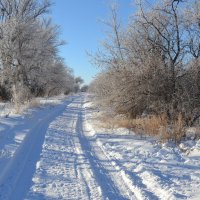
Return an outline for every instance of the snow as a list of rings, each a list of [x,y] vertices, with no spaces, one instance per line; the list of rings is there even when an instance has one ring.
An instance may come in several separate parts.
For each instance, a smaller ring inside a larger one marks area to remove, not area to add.
[[[162,199],[186,199],[197,200],[200,196],[200,140],[192,140],[183,141],[178,147],[171,143],[160,144],[154,138],[146,136],[145,138],[133,133],[128,130],[123,128],[111,129],[102,128],[98,120],[100,113],[95,107],[91,100],[89,95],[81,94],[76,96],[66,97],[58,97],[47,99],[39,99],[41,104],[36,108],[32,108],[20,115],[10,115],[6,117],[3,114],[0,120],[0,200],[44,200],[91,199],[97,200],[109,199],[113,200],[120,199],[147,199],[151,200]]]
[[[135,195],[137,199],[200,199],[200,141],[188,140],[180,144],[180,148],[171,143],[160,144],[153,138],[147,136],[143,138],[134,133],[130,133],[128,130],[120,129],[107,130],[98,126],[96,126],[98,119],[95,114],[94,106],[91,104],[90,106],[86,106],[86,121],[85,127],[91,134],[86,132],[88,136],[92,135],[95,139],[95,142],[101,147],[107,156],[107,160],[112,160],[116,169],[120,169],[122,173],[121,180],[128,180],[128,185]],[[112,178],[116,181],[116,177]],[[132,197],[127,196],[128,199]]]

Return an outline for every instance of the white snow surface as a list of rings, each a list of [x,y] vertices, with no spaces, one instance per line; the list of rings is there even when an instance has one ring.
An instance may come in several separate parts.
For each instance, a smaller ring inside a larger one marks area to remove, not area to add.
[[[181,143],[179,148],[171,143],[159,144],[154,138],[148,137],[141,137],[133,133],[126,129],[107,129],[97,126],[99,113],[92,103],[89,95],[83,94],[74,96],[58,98],[44,99],[40,99],[40,102],[45,105],[34,109],[30,109],[25,113],[21,115],[4,116],[0,117],[0,200],[72,200],[78,199],[110,200],[147,199],[152,200],[163,199],[161,200],[186,199],[196,200],[200,199],[200,141],[189,140]]]

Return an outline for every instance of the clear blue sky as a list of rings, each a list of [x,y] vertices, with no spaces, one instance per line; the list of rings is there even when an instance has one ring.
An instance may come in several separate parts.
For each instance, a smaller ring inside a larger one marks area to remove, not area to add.
[[[61,28],[61,34],[60,38],[66,41],[68,44],[60,48],[60,56],[64,58],[67,65],[73,69],[75,76],[81,76],[84,80],[87,85],[92,79],[98,71],[96,67],[91,65],[89,61],[91,59],[87,56],[86,51],[91,52],[95,52],[100,45],[100,41],[102,41],[105,37],[105,32],[106,28],[103,24],[99,22],[99,19],[104,20],[109,19],[109,6],[114,1],[106,0],[53,0],[54,4],[51,11],[52,18],[54,23],[58,24]],[[118,0],[117,2],[119,6],[119,16],[122,22],[125,23],[127,22],[129,16],[134,12],[133,1],[131,0]]]

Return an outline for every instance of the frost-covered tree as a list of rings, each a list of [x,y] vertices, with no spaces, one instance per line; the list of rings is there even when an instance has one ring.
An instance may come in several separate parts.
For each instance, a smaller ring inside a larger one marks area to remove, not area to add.
[[[51,2],[47,0],[1,0],[0,3],[0,87],[0,95],[6,95],[7,99],[10,99],[14,102],[22,103],[29,100],[31,96],[50,95],[64,92],[64,88],[72,88],[71,84],[72,77],[73,75],[58,57],[58,47],[64,43],[59,40],[59,28],[55,25],[52,24],[47,15],[51,5]],[[67,82],[71,86],[67,87]]]
[[[112,10],[112,18],[107,24],[110,28],[110,32],[107,39],[103,42],[103,48],[96,53],[93,57],[94,63],[104,69],[97,77],[91,85],[90,89],[95,92],[97,99],[102,104],[108,107],[112,107],[117,113],[122,113],[135,118],[143,113],[160,114],[166,114],[169,121],[173,121],[181,114],[188,125],[193,123],[200,117],[200,102],[198,97],[200,89],[199,84],[199,79],[200,31],[200,6],[198,1],[177,1],[173,0],[157,1],[152,5],[147,1],[137,0],[138,11],[135,15],[131,17],[126,28],[122,29],[117,19],[117,14],[116,9]]]
[[[82,85],[84,81],[81,77],[77,77],[75,78],[74,87],[74,91],[75,93],[80,92],[81,83]]]

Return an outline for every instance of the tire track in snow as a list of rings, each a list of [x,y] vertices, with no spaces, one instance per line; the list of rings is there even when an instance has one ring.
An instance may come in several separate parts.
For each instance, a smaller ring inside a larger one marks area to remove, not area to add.
[[[164,185],[159,177],[152,172],[151,172],[147,170],[141,173],[140,176],[141,177],[144,184],[146,184],[148,189],[158,196],[158,199],[173,200],[177,199],[176,198],[173,193],[173,192],[166,184]]]
[[[99,152],[96,156],[100,156],[106,158],[107,161],[110,161],[110,163],[117,173],[118,170],[118,176],[113,176],[115,182],[125,195],[130,199],[147,200],[145,199],[150,200],[154,199],[156,200],[160,198],[160,194],[157,193],[149,189],[149,184],[144,184],[143,180],[144,179],[139,176],[133,172],[126,170],[126,168],[108,151],[103,147],[103,143],[99,140],[97,140],[97,137],[93,137],[92,140],[93,146],[90,148],[94,150],[92,151]],[[162,192],[168,196],[169,194],[167,190],[161,189]],[[85,114],[85,110],[81,112]],[[120,181],[119,182],[119,177],[121,177]],[[107,166],[104,167],[107,168]],[[98,154],[100,153],[101,155]]]
[[[74,110],[77,116],[76,115],[76,120],[73,124],[72,133],[73,131],[76,136],[76,137],[74,141],[74,151],[79,155],[79,163],[77,166],[75,163],[77,171],[77,177],[84,182],[84,186],[88,196],[86,197],[85,195],[84,199],[92,199],[99,200],[103,199],[102,195],[102,191],[94,176],[94,174],[91,168],[91,166],[89,160],[82,147],[81,142],[79,137],[79,133],[77,127],[77,126],[79,119],[80,106],[82,102],[80,96],[78,101],[77,99],[76,106],[73,110]]]
[[[44,118],[39,121],[29,132],[20,146],[16,151],[14,155],[8,163],[4,171],[1,172],[0,181],[0,199],[7,200],[19,199],[23,199],[26,192],[29,188],[31,183],[31,179],[34,172],[36,163],[39,157],[44,139],[45,133],[47,129],[50,122],[54,120],[57,116],[61,114],[66,105],[63,104],[58,106],[54,109]]]
[[[114,156],[110,155],[109,151],[106,151],[106,149],[104,149],[103,145],[104,144],[99,141],[97,141],[97,144],[107,158],[108,160],[112,160],[111,164],[112,164],[115,169],[120,171],[121,176],[126,186],[132,193],[133,194],[135,194],[136,198],[140,200],[146,200],[144,199],[150,200],[155,199],[155,200],[160,198],[157,196],[152,192],[148,191],[147,185],[144,185],[142,182],[143,179],[142,179],[138,176],[132,172],[126,170],[123,166]]]
[[[126,184],[130,187],[135,194],[137,198],[143,200],[143,199],[147,199],[151,200],[153,199],[157,200],[158,199],[175,200],[176,198],[173,192],[166,183],[162,183],[162,182],[159,176],[155,175],[152,171],[145,170],[145,171],[138,175],[137,175],[133,172],[127,171],[123,165],[119,163],[117,159],[112,155],[111,156],[108,150],[107,152],[105,148],[104,150],[103,143],[102,144],[100,140],[97,141],[99,148],[101,148],[108,160],[112,160],[113,167],[120,170],[122,178]],[[137,183],[138,179],[139,181],[139,186]]]
[[[43,146],[43,150],[41,155],[40,164],[33,178],[34,183],[27,195],[27,200],[40,199],[50,200],[61,199],[65,200],[80,199],[84,200],[89,199],[102,200],[102,194],[100,188],[95,179],[91,170],[90,164],[86,156],[82,150],[80,143],[79,138],[76,132],[76,124],[79,110],[78,106],[80,105],[79,98],[77,98],[67,107],[63,114],[56,118],[50,125],[47,131],[44,145]]]
[[[107,160],[101,160],[96,156],[92,146],[91,146],[90,142],[84,134],[83,128],[83,124],[82,119],[83,109],[81,109],[79,115],[77,123],[77,129],[76,127],[77,132],[79,135],[80,142],[83,150],[89,160],[91,166],[96,179],[101,187],[105,200],[106,198],[114,200],[116,199],[120,200],[131,199],[137,199],[137,197],[131,191],[131,195],[125,195],[121,193],[121,188],[117,187],[116,184],[111,176],[109,171],[113,171],[113,165],[109,163],[112,162],[106,157]],[[130,192],[130,189],[124,181],[120,180],[121,184],[120,183],[121,187]],[[118,169],[115,169],[116,176],[120,176],[120,173]],[[110,169],[106,169],[105,164],[106,165],[111,168]]]

